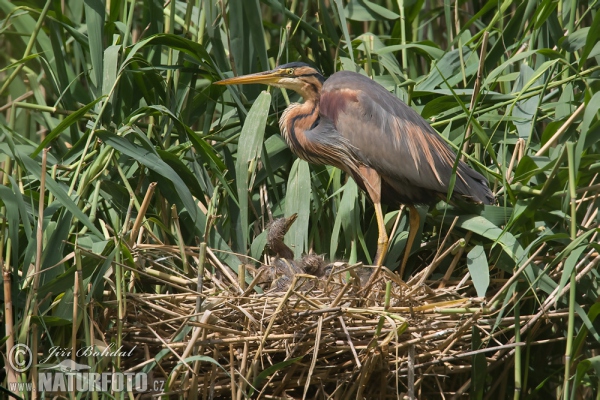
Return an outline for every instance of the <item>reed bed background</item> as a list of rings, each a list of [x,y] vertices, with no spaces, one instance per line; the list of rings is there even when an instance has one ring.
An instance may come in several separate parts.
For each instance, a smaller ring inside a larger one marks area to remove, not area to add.
[[[40,364],[51,348],[126,348],[130,356],[79,358],[95,372],[142,371],[161,384],[154,393],[61,393],[66,398],[300,398],[580,398],[600,398],[598,195],[600,187],[599,1],[518,1],[292,0],[167,1],[80,0],[0,2],[0,262],[3,268],[1,353],[0,390],[7,395],[9,382],[35,382]],[[329,75],[338,70],[353,70],[370,76],[415,108],[471,166],[487,177],[498,202],[492,206],[439,205],[419,208],[424,218],[407,270],[400,277],[397,270],[407,236],[406,212],[391,208],[385,210],[388,229],[393,231],[389,255],[375,283],[367,289],[356,276],[368,270],[376,249],[377,229],[372,204],[342,172],[331,167],[309,165],[293,156],[279,135],[277,121],[284,107],[298,95],[254,86],[228,89],[210,84],[222,77],[260,71],[297,59],[310,63]],[[268,222],[297,212],[299,217],[285,238],[297,257],[313,251],[338,267],[328,279],[300,275],[278,293],[254,281],[262,266],[274,263],[265,247]],[[18,374],[7,361],[14,344],[26,344],[32,349],[32,368]],[[37,399],[43,395],[25,391],[14,396]]]

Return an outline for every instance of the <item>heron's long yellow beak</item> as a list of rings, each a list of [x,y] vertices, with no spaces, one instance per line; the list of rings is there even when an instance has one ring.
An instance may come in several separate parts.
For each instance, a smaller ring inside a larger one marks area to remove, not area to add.
[[[219,85],[248,84],[255,83],[269,84],[278,82],[281,77],[281,71],[267,71],[258,73],[245,75],[237,77],[234,77],[214,82],[214,84]]]

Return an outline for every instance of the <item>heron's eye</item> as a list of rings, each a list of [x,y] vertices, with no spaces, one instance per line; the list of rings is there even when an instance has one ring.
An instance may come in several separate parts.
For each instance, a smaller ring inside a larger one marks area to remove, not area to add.
[[[294,69],[292,68],[290,68],[286,70],[286,73],[289,75],[293,75],[294,73]]]

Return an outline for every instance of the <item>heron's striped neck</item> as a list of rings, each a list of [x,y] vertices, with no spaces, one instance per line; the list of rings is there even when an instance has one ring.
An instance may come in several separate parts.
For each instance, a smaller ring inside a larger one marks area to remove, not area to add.
[[[288,106],[283,113],[279,122],[282,135],[288,145],[293,152],[301,158],[309,162],[317,164],[322,164],[322,162],[314,158],[307,150],[307,143],[305,131],[314,128],[319,120],[319,103],[318,99],[311,99],[301,103],[293,103]]]

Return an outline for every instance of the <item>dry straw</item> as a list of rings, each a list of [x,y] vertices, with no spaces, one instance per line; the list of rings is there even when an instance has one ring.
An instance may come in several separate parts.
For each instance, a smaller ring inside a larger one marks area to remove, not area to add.
[[[138,277],[143,281],[160,279],[165,294],[128,293],[122,344],[135,356],[121,360],[126,371],[140,371],[151,367],[153,380],[166,380],[165,392],[186,396],[197,395],[201,398],[330,398],[334,399],[428,397],[458,397],[469,392],[472,366],[476,357],[484,357],[489,369],[510,365],[515,348],[525,344],[515,340],[515,317],[498,317],[499,294],[514,281],[494,277],[487,296],[495,302],[487,306],[484,299],[467,297],[474,292],[470,280],[430,280],[431,268],[425,268],[411,280],[417,284],[409,286],[384,267],[365,294],[358,278],[367,267],[336,265],[329,276],[320,278],[305,274],[295,274],[286,289],[261,290],[254,286],[261,278],[255,279],[244,291],[232,271],[217,260],[212,251],[208,251],[202,281],[179,274],[171,284],[165,277],[175,272],[164,261],[181,254],[177,246],[154,246],[138,244],[136,251],[138,265],[153,265]],[[531,322],[539,321],[539,315],[520,315],[519,326],[537,329]],[[565,310],[548,310],[544,314],[546,320],[565,317]],[[186,248],[187,259],[198,265],[198,248]],[[474,332],[482,339],[480,348],[472,348]],[[455,258],[448,251],[441,256]],[[115,317],[106,313],[107,321]],[[157,273],[163,267],[167,273]]]

